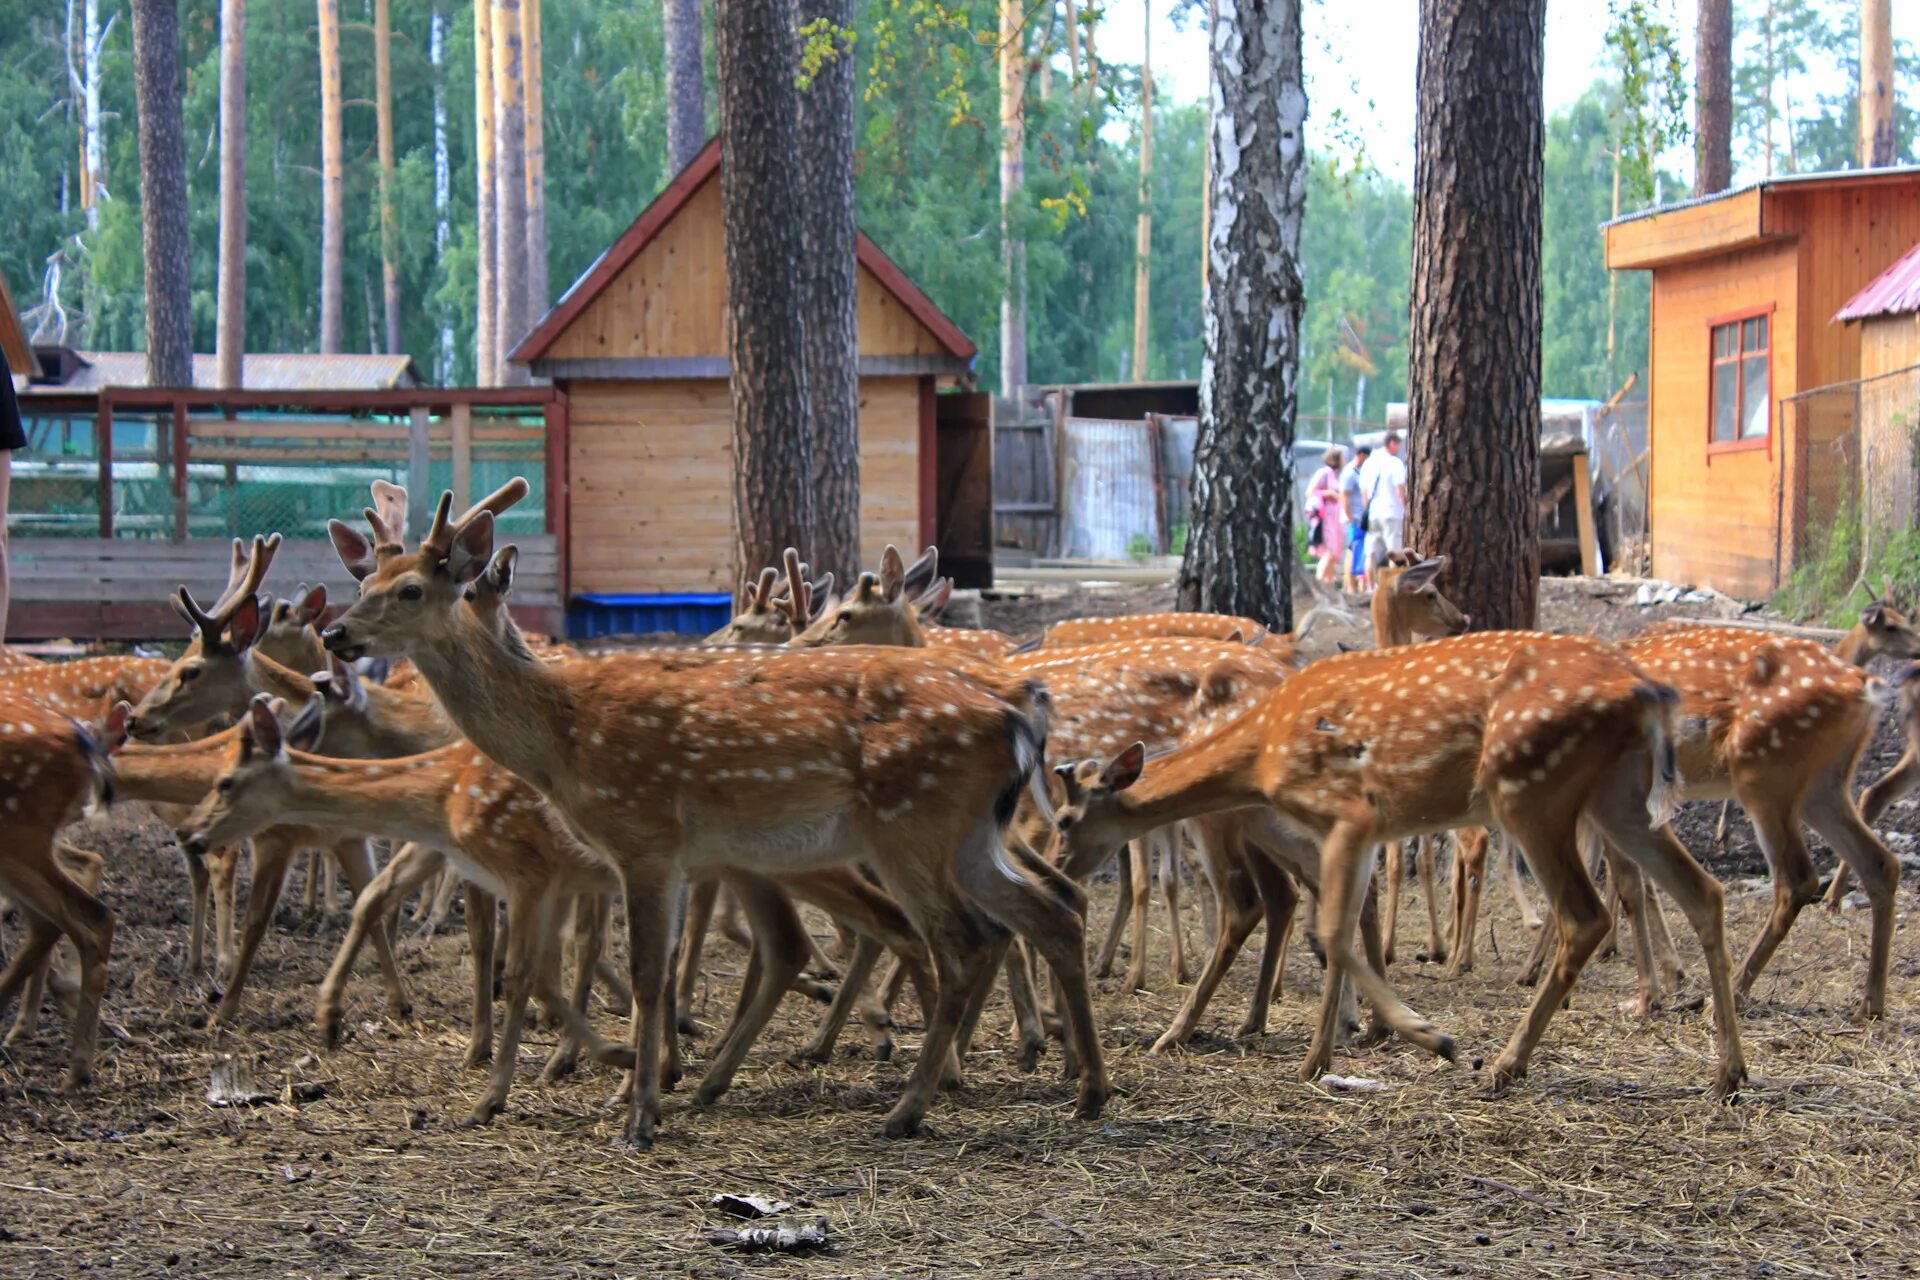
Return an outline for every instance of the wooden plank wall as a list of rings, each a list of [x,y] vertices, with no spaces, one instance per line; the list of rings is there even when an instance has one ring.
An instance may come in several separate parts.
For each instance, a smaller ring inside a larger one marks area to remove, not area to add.
[[[1689,257],[1718,253],[1756,238],[1761,232],[1761,194],[1754,190],[1622,223],[1605,230],[1606,261],[1611,269],[1642,268],[1682,261]]]
[[[1791,185],[1770,190],[1765,212],[1766,230],[1798,235],[1801,239],[1798,285],[1802,315],[1799,390],[1861,377],[1861,325],[1832,323],[1832,316],[1864,286],[1920,240],[1920,179],[1910,182],[1797,191]]]
[[[1910,314],[1872,318],[1857,324],[1860,331],[1860,377],[1870,378],[1920,365],[1920,312]]]
[[[740,578],[733,565],[731,409],[727,382],[717,379],[644,381],[570,381],[571,571],[574,593],[731,592]],[[863,378],[860,410],[863,559],[871,566],[888,543],[914,549],[918,538],[919,405],[916,378]]]

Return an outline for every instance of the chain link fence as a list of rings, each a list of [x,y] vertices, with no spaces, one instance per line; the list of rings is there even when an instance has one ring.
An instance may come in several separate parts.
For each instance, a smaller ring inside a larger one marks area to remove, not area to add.
[[[1892,373],[1823,387],[1781,401],[1780,438],[1790,443],[1777,494],[1775,605],[1791,616],[1834,624],[1844,621],[1889,580],[1910,593],[1920,578],[1920,407],[1920,365]]]

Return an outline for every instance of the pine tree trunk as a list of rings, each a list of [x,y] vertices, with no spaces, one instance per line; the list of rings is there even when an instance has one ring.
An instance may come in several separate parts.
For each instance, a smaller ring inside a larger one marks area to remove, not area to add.
[[[541,33],[541,0],[521,0],[522,58],[525,88],[526,298],[523,314],[528,327],[546,313],[550,302],[545,196],[543,56]]]
[[[444,274],[446,252],[451,233],[450,218],[451,182],[447,123],[445,53],[447,22],[445,11],[436,4],[431,15],[429,55],[433,78],[434,146],[434,205],[436,212],[435,243],[435,265],[437,273]],[[437,385],[450,385],[454,377],[454,335],[451,304],[441,302],[434,379]]]
[[[707,140],[704,107],[704,81],[700,0],[663,0],[664,50],[669,167],[675,175],[693,159]]]
[[[778,562],[785,547],[809,550],[816,532],[801,263],[804,248],[792,172],[797,143],[796,38],[790,5],[759,0],[718,0],[715,6],[721,109],[721,169],[734,460],[733,514],[738,547],[734,578]]]
[[[318,0],[318,45],[321,89],[321,140],[322,202],[320,308],[318,344],[321,354],[341,351],[342,329],[344,237],[344,175],[339,0]]]
[[[1206,298],[1204,356],[1190,523],[1179,581],[1180,607],[1253,616],[1283,631],[1292,627],[1293,517],[1292,451],[1300,362],[1300,328],[1304,298],[1299,263],[1307,170],[1300,0],[1219,0],[1212,49],[1215,111],[1211,123],[1212,185],[1209,251],[1211,282]]]
[[[498,293],[496,331],[500,383],[511,384],[525,380],[522,374],[508,363],[508,355],[527,330],[524,70],[519,0],[493,0],[493,72],[496,109],[496,285]]]
[[[387,354],[403,353],[396,216],[394,205],[395,157],[392,92],[390,0],[374,0],[374,49],[375,53],[379,215],[382,267],[382,290]]]
[[[1732,185],[1731,135],[1732,117],[1732,25],[1731,0],[1699,0],[1696,36],[1696,196],[1724,191]]]
[[[999,74],[1000,176],[1002,263],[1004,282],[1000,315],[1000,356],[1002,396],[1015,399],[1028,379],[1026,339],[1027,315],[1026,246],[1013,220],[1024,183],[1024,98],[1026,82],[1022,29],[1025,8],[1023,0],[999,0]]]
[[[475,35],[476,202],[477,278],[476,323],[476,384],[489,387],[500,383],[499,350],[497,331],[499,297],[497,274],[498,251],[495,106],[493,84],[492,5],[489,0],[477,0],[474,5]]]
[[[1144,0],[1143,60],[1141,71],[1141,110],[1138,195],[1139,207],[1137,224],[1132,359],[1133,378],[1136,382],[1149,379],[1150,259],[1152,219],[1151,193],[1153,86],[1151,64],[1152,0]]]
[[[246,0],[221,0],[220,107],[220,197],[216,323],[216,383],[223,388],[242,388],[246,309],[246,274],[245,257],[247,210],[246,175]]]
[[[795,167],[802,233],[803,316],[812,434],[812,468],[816,523],[809,559],[816,571],[832,571],[840,582],[852,583],[860,568],[860,484],[858,416],[857,253],[854,178],[855,65],[852,44],[835,36],[836,57],[823,63],[809,85],[799,91],[798,151],[808,162]],[[797,17],[802,25],[822,19],[850,35],[855,17],[853,0],[798,0]]]
[[[1860,29],[1860,112],[1859,163],[1862,168],[1886,167],[1897,163],[1894,127],[1894,72],[1891,21],[1891,0],[1861,0]]]
[[[1421,0],[1409,355],[1410,475],[1409,545],[1453,560],[1442,589],[1483,629],[1525,629],[1534,626],[1539,573],[1538,464],[1542,322],[1543,37],[1546,0],[1516,0],[1498,15],[1476,0]]]
[[[193,386],[189,238],[183,124],[183,94],[177,0],[133,0],[132,11],[142,218],[148,382],[153,387],[182,388]]]

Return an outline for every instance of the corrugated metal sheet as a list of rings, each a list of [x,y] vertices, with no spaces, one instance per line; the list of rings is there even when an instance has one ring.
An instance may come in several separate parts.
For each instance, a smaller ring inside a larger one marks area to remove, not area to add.
[[[1154,481],[1155,467],[1150,436],[1143,421],[1066,418],[1060,447],[1062,471],[1060,554],[1069,557],[1121,559],[1144,548],[1151,554],[1161,543],[1160,515]]]
[[[262,353],[244,356],[243,381],[247,390],[282,391],[362,391],[417,386],[420,381],[409,357],[402,355],[344,353],[331,355]],[[86,363],[58,390],[87,393],[111,387],[147,387],[146,354],[138,353],[82,351],[77,353]],[[192,360],[196,387],[215,387],[217,375],[215,356],[197,353]]]
[[[1840,323],[1873,317],[1903,314],[1920,311],[1920,243],[1916,245],[1865,286],[1834,315],[1833,322]]]

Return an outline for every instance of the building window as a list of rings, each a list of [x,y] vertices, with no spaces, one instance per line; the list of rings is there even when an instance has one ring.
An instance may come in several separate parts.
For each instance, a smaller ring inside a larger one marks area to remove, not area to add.
[[[1771,308],[1766,312],[1733,319],[1711,325],[1710,445],[1735,446],[1765,442],[1770,430]]]

